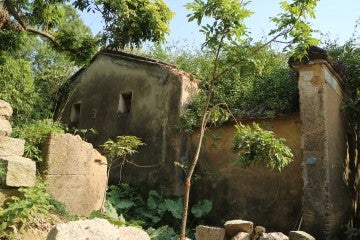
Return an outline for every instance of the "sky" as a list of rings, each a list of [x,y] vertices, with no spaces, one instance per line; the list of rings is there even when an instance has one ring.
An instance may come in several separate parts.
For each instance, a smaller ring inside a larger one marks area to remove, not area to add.
[[[331,39],[337,39],[342,43],[352,36],[356,22],[360,17],[360,0],[320,0],[316,9],[316,19],[311,21],[313,28],[318,30],[323,34],[328,34]],[[199,28],[196,23],[189,23],[186,16],[189,12],[185,9],[184,5],[192,1],[186,0],[164,0],[175,14],[170,24],[171,33],[167,37],[168,44],[185,43],[195,47],[200,47],[204,39],[203,35],[198,32]],[[275,26],[269,21],[269,17],[277,15],[280,11],[279,4],[280,0],[253,0],[249,3],[248,8],[255,13],[246,22],[253,38],[258,41],[267,34]],[[96,16],[83,14],[83,18],[86,24],[92,29],[93,33],[101,31],[102,27],[101,18]]]

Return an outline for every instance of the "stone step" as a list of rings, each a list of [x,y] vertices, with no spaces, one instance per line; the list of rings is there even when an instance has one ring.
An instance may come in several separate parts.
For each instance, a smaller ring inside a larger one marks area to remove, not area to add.
[[[12,130],[12,128],[10,122],[8,120],[1,118],[0,119],[0,136],[9,136],[11,134]]]
[[[4,136],[0,136],[0,156],[23,156],[24,152],[24,150],[25,140],[21,139],[8,137]]]
[[[6,171],[6,176],[2,180],[4,185],[11,187],[29,187],[34,186],[36,179],[36,163],[30,159],[18,156],[0,156],[0,162]]]

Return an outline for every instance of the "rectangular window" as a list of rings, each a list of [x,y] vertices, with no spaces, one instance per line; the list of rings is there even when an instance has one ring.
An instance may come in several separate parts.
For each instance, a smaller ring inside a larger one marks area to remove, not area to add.
[[[79,124],[80,117],[81,103],[75,103],[77,104],[73,104],[71,109],[70,118],[71,123],[76,125]]]
[[[124,93],[121,93],[119,99],[118,112],[122,114],[126,113],[130,113],[131,109],[132,93],[133,92],[128,92]]]

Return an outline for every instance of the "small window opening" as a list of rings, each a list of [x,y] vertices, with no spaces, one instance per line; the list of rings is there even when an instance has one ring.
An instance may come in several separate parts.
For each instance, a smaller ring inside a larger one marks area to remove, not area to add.
[[[121,93],[120,95],[118,108],[118,112],[123,114],[124,113],[130,113],[131,109],[132,93],[133,92],[127,92],[125,93]]]
[[[76,124],[78,124],[80,119],[80,115],[81,103],[76,103],[75,105],[74,103],[71,109],[70,118],[71,123]]]

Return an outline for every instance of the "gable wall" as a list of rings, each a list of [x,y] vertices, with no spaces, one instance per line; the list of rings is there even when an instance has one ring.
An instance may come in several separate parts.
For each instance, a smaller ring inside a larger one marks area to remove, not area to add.
[[[144,181],[151,185],[162,177],[166,185],[178,182],[178,176],[175,172],[173,162],[180,157],[179,141],[184,140],[180,134],[174,133],[180,110],[183,94],[182,80],[179,76],[160,66],[145,62],[140,62],[100,55],[74,82],[74,91],[67,103],[62,114],[62,120],[66,123],[70,123],[71,105],[81,101],[80,121],[77,128],[93,128],[99,133],[88,140],[97,145],[101,145],[109,138],[113,138],[118,135],[134,135],[141,138],[146,145],[141,147],[138,153],[133,156],[135,164],[156,167],[144,168],[138,168],[127,164],[122,171],[123,180],[139,182]],[[118,107],[120,94],[126,92],[132,92],[131,108],[130,113],[118,114]],[[118,182],[120,174],[120,169],[116,168],[111,174],[112,181]],[[166,177],[164,173],[169,173],[174,179]],[[96,117],[92,116],[96,110]]]

